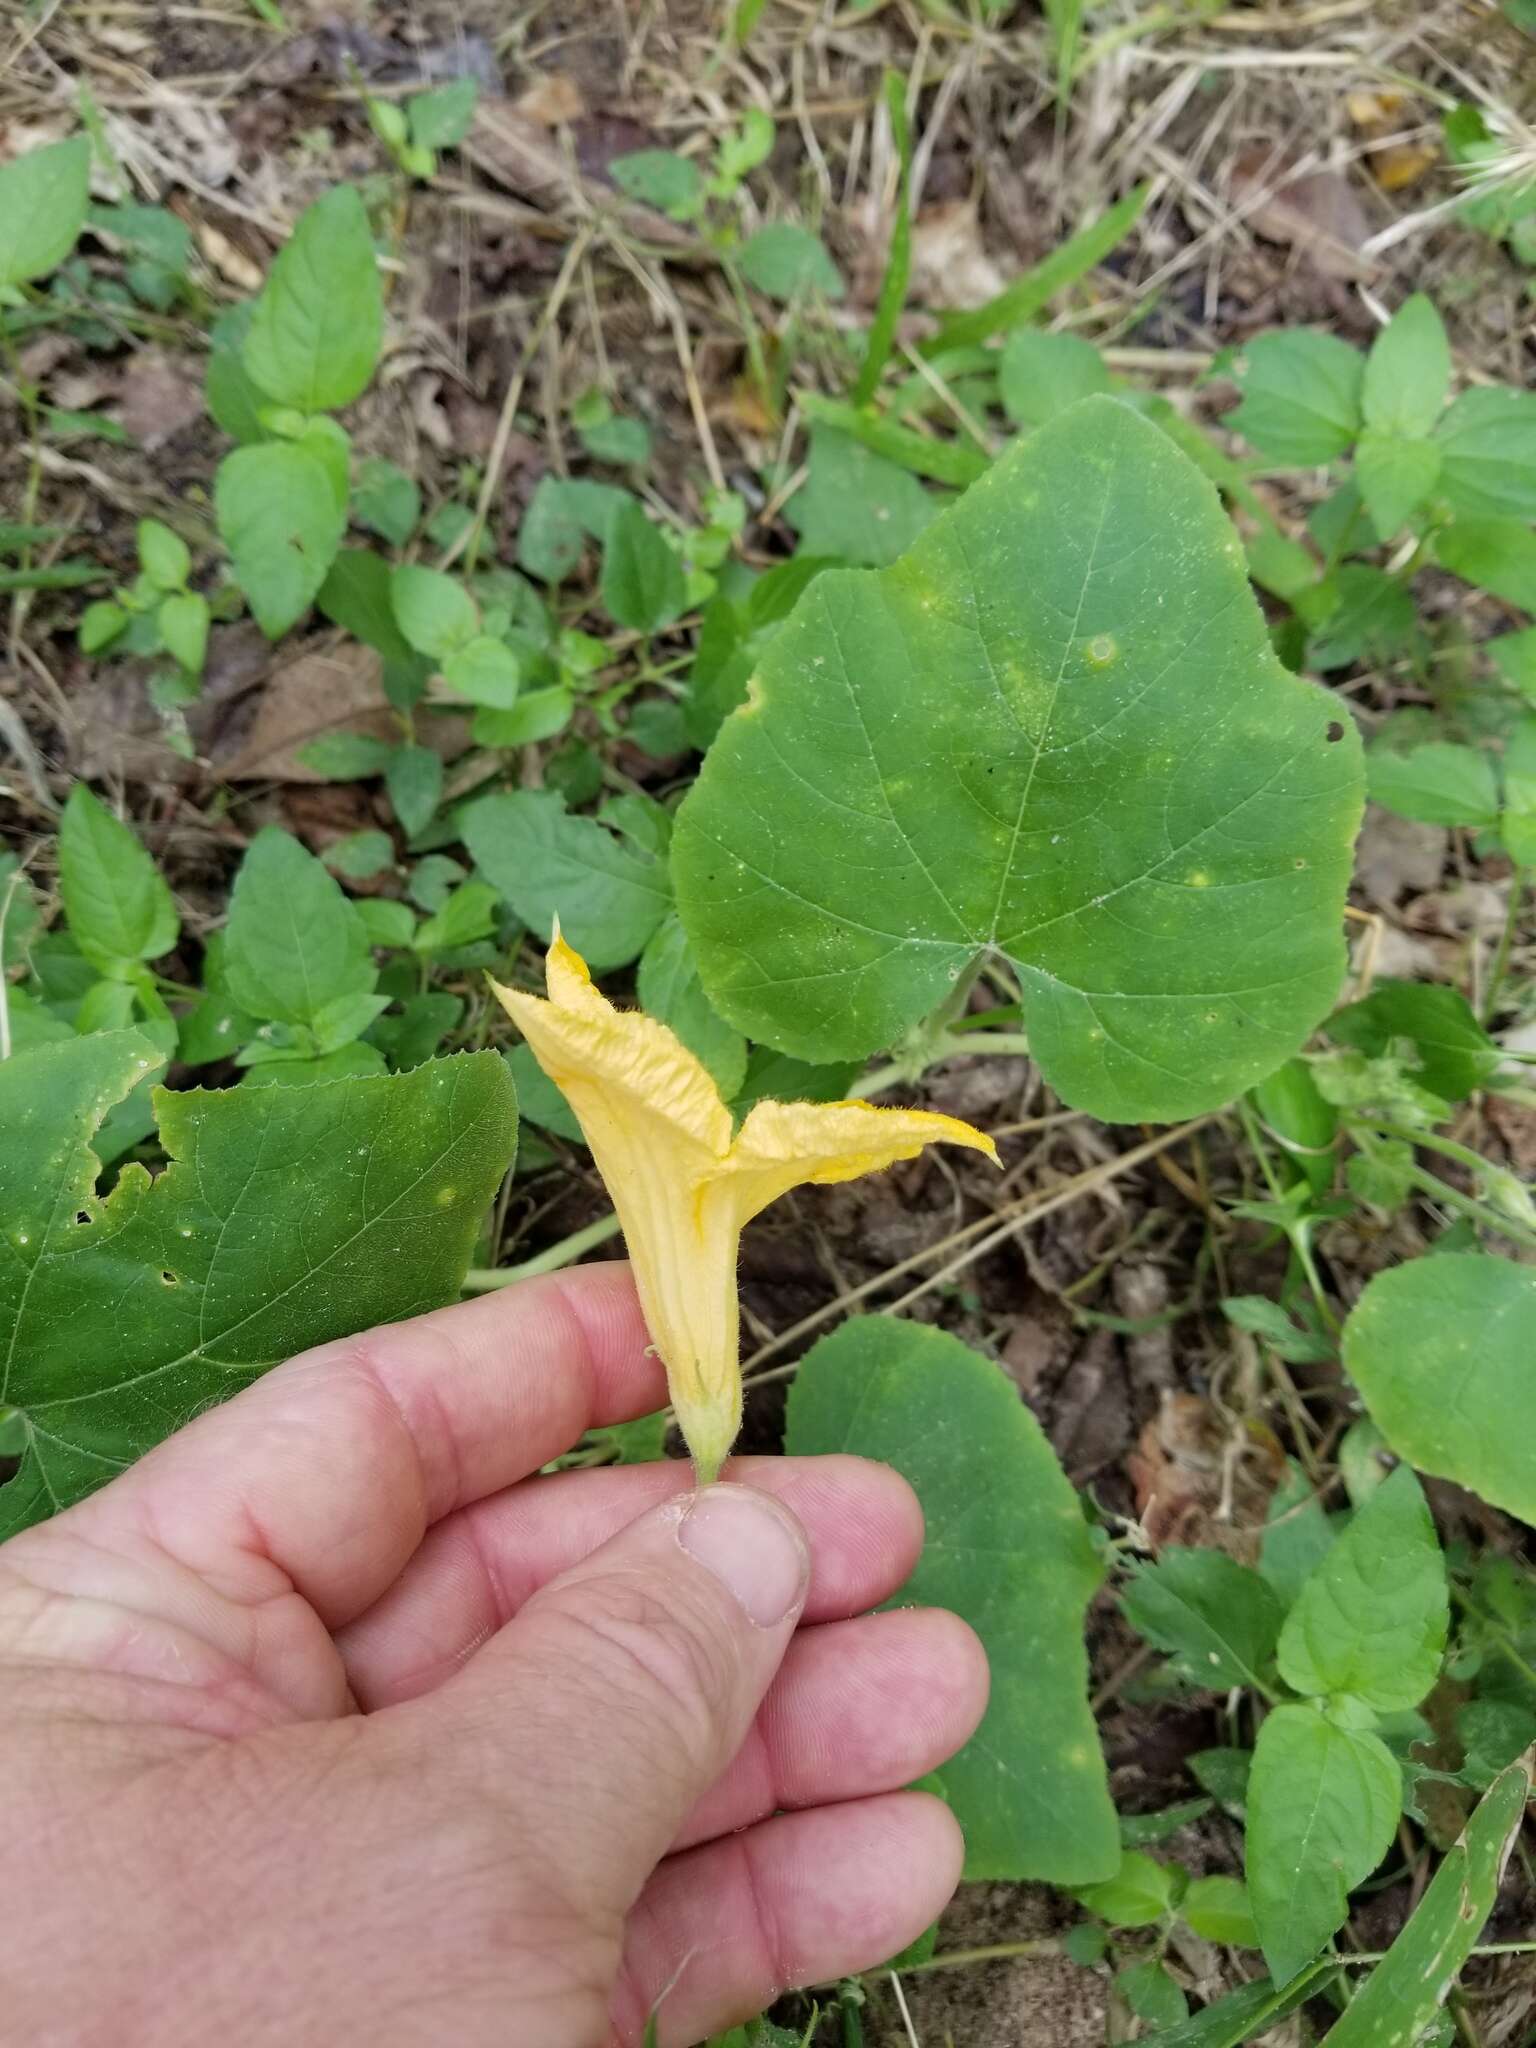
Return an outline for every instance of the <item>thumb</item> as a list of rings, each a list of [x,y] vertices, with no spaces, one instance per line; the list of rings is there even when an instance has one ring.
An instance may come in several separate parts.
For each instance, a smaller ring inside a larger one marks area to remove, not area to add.
[[[542,1588],[435,1699],[438,1741],[475,1742],[477,1729],[493,1751],[500,1798],[510,1796],[516,1825],[570,1897],[617,1916],[627,1912],[693,1807],[739,1749],[798,1622],[809,1577],[809,1549],[800,1523],[780,1502],[743,1484],[725,1483],[674,1500],[644,1515],[575,1567]]]

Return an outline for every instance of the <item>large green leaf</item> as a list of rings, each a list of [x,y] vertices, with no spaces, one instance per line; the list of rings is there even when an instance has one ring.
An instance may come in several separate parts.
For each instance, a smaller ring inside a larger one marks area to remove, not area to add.
[[[168,1166],[153,1179],[140,1165],[126,1166],[108,1197],[98,1198],[92,1139],[107,1110],[152,1072],[157,1057],[147,1040],[126,1032],[76,1038],[0,1062],[0,1214],[0,1400],[21,1410],[26,1445],[19,1473],[0,1492],[0,1538],[87,1493],[190,1417],[297,1350],[443,1304],[456,1296],[486,1206],[507,1166],[516,1138],[515,1098],[502,1060],[489,1052],[430,1062],[408,1074],[285,1087],[154,1093]]]
[[[0,288],[13,287],[48,274],[69,256],[86,218],[89,196],[90,142],[82,135],[30,151],[0,169]]]
[[[1335,1725],[1312,1705],[1283,1705],[1269,1714],[1259,1732],[1247,1793],[1246,1873],[1249,1895],[1267,1963],[1277,1986],[1284,1986],[1312,1959],[1348,1916],[1348,1893],[1370,1875],[1389,1848],[1402,1807],[1399,1766],[1376,1734]]]
[[[976,1736],[938,1775],[967,1836],[967,1872],[974,1877],[1036,1878],[1078,1885],[1109,1877],[1121,1866],[1117,1826],[1087,1695],[1083,1619],[1101,1575],[1076,1498],[1039,1427],[1001,1371],[955,1339],[924,1326],[872,1316],[851,1321],[808,1353],[790,1393],[786,1448],[795,1455],[849,1452],[890,1462],[911,1482],[923,1505],[928,1535],[924,1555],[897,1600],[944,1605],[970,1621],[987,1648],[992,1670],[991,1702]]]
[[[1531,1774],[1524,1762],[1513,1764],[1494,1781],[1458,1840],[1445,1857],[1411,1918],[1326,2038],[1330,2048],[1393,2048],[1420,2040],[1446,1998],[1495,1906],[1506,1863],[1520,1828],[1531,1789]]]
[[[746,1041],[716,1014],[703,991],[684,930],[673,912],[658,926],[641,955],[637,978],[637,992],[642,1008],[669,1028],[705,1064],[726,1102],[735,1098],[746,1077],[747,1053]]]
[[[1478,1254],[1444,1253],[1383,1272],[1372,1280],[1344,1326],[1345,1365],[1391,1448],[1424,1471],[1463,1485],[1498,1507],[1536,1525],[1536,1270]]]
[[[71,935],[89,959],[106,973],[121,972],[132,963],[160,958],[175,945],[181,928],[170,892],[152,858],[128,826],[111,813],[84,783],[75,783],[64,810],[58,836],[60,890]]]
[[[1382,1714],[1416,1707],[1435,1683],[1444,1653],[1448,1622],[1448,1601],[1444,1563],[1428,1505],[1410,1467],[1400,1466],[1376,1489],[1306,1579],[1281,1631],[1278,1650],[1279,1671],[1296,1692],[1315,1695],[1348,1695]]]
[[[275,401],[308,414],[345,406],[365,389],[377,361],[382,339],[382,293],[371,230],[360,193],[345,184],[325,194],[305,211],[275,263],[257,305],[243,348],[244,367],[257,384]]]
[[[1047,1079],[1070,1103],[1111,1119],[1183,1116],[1228,1099],[1293,1053],[1326,1009],[1343,973],[1340,919],[1362,796],[1353,722],[1326,693],[1278,664],[1217,494],[1160,431],[1111,398],[1074,405],[1006,456],[894,566],[876,575],[824,572],[763,654],[748,702],[725,723],[680,814],[673,853],[680,909],[714,1006],[751,1037],[812,1061],[862,1055],[897,1040],[936,1005],[978,953],[994,947],[1017,964],[1032,1045]]]
[[[269,638],[279,638],[302,617],[325,581],[345,533],[345,515],[323,463],[308,448],[284,441],[241,447],[223,460],[216,475],[215,499],[219,531],[232,556],[235,575],[259,626]]]

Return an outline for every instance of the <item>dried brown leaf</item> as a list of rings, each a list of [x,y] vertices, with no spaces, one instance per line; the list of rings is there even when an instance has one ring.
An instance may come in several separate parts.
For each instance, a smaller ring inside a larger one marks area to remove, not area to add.
[[[154,451],[202,417],[204,404],[202,368],[192,358],[155,349],[142,349],[136,353],[123,378],[115,414],[128,433],[147,451]]]
[[[255,293],[261,289],[265,275],[262,267],[219,230],[204,220],[194,225],[194,234],[201,252],[213,268],[228,282],[243,292]]]
[[[1365,280],[1376,274],[1379,265],[1361,253],[1372,228],[1352,185],[1342,172],[1329,168],[1312,168],[1290,172],[1272,146],[1260,142],[1236,154],[1229,169],[1229,198],[1259,237],[1290,247],[1321,276],[1343,280]]]
[[[1165,1391],[1157,1415],[1145,1426],[1126,1462],[1143,1528],[1153,1547],[1176,1543],[1220,1548],[1246,1561],[1253,1557],[1270,1498],[1287,1473],[1283,1447],[1266,1424],[1225,1414],[1203,1396],[1181,1391]]]
[[[1356,879],[1370,903],[1386,909],[1405,896],[1420,894],[1437,887],[1444,875],[1449,851],[1450,835],[1446,828],[1403,819],[1373,807],[1367,814],[1357,849]]]
[[[552,72],[537,77],[512,101],[513,110],[523,118],[541,127],[551,128],[577,120],[586,112],[586,104],[579,84],[566,73]]]
[[[212,748],[212,763],[223,779],[314,783],[326,780],[298,758],[301,750],[318,738],[336,734],[364,735],[394,744],[400,737],[399,720],[383,691],[380,658],[373,650],[355,643],[345,643],[333,651],[308,651],[271,672],[252,721],[241,735],[230,734]],[[468,745],[468,726],[461,717],[428,713],[418,716],[418,737],[451,760]]]
[[[912,266],[910,295],[913,302],[947,310],[964,310],[983,305],[1004,289],[1008,278],[985,249],[976,202],[968,197],[923,207],[912,226]]]

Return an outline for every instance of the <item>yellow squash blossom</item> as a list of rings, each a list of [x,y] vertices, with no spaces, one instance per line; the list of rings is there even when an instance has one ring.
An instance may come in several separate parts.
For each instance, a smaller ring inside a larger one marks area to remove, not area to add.
[[[755,1104],[733,1138],[731,1116],[707,1070],[667,1027],[642,1013],[618,1011],[593,985],[585,963],[556,931],[546,962],[547,1000],[493,983],[497,996],[522,1031],[543,1070],[564,1094],[580,1123],[623,1227],[648,1328],[667,1370],[671,1400],[703,1484],[713,1480],[739,1429],[741,1409],[736,1268],[740,1234],[746,1223],[780,1195],[801,1184],[841,1182],[915,1156],[930,1142],[948,1140],[998,1157],[991,1140],[962,1121],[934,1113],[876,1107],[860,1102]]]

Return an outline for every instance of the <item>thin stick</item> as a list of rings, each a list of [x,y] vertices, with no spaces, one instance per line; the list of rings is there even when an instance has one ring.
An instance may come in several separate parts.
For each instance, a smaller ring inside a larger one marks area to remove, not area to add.
[[[662,274],[640,260],[621,238],[612,236],[608,245],[651,294],[670,324],[690,410],[713,488],[723,493],[727,486],[692,353],[692,344],[681,302]]]
[[[43,765],[24,723],[19,714],[9,702],[0,699],[0,737],[15,754],[39,808],[49,816],[55,816],[59,808],[48,785]]]
[[[1217,1120],[1215,1112],[1176,1127],[1073,1177],[1043,1198],[1033,1193],[1018,1198],[1001,1211],[975,1221],[833,1299],[792,1326],[746,1360],[744,1385],[784,1377],[796,1368],[792,1365],[766,1373],[757,1370],[773,1357],[819,1327],[825,1320],[855,1305],[931,1259],[960,1244],[968,1248],[882,1312],[894,1315],[931,1287],[940,1283],[1025,1225],[1044,1218]]]
[[[899,345],[903,355],[969,437],[989,459],[995,457],[998,451],[994,441],[934,368],[908,343],[902,341]]]
[[[910,2048],[921,2048],[906,2000],[898,1973],[893,1970],[889,1972],[890,1981]]]
[[[477,502],[473,519],[443,556],[439,566],[445,570],[467,552],[473,560],[486,524],[491,502],[498,487],[521,396],[531,364],[565,301],[580,265],[597,232],[595,224],[584,225],[570,245],[552,289],[507,388]]]

